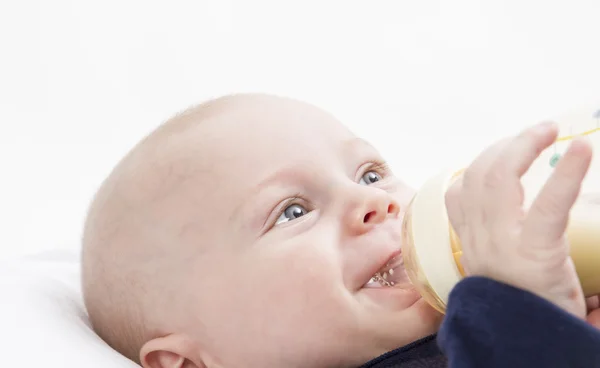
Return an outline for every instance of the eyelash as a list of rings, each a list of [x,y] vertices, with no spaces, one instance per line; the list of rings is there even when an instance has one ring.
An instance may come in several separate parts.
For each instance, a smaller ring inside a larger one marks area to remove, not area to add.
[[[376,171],[383,178],[385,178],[390,173],[390,169],[388,164],[382,161],[374,161],[368,165],[362,172],[360,177],[364,176],[365,173],[369,171]]]
[[[304,205],[309,202],[304,199],[303,193],[297,193],[288,199],[281,203],[274,219],[271,220],[269,224],[268,229],[270,229],[274,227],[277,220],[284,212],[289,206],[294,205]],[[370,171],[374,171],[378,173],[383,179],[390,173],[389,165],[382,161],[374,161],[366,165],[359,177],[359,180],[366,173]],[[307,208],[308,212],[312,209]]]

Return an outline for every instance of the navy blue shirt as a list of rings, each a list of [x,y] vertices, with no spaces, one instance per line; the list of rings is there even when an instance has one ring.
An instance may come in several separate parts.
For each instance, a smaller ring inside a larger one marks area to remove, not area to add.
[[[448,367],[452,368],[539,367],[600,367],[600,330],[573,316],[547,301],[529,292],[482,277],[469,277],[461,281],[450,294],[446,316],[438,334],[430,336],[383,355],[365,364],[362,368],[410,368],[414,367],[429,368]]]

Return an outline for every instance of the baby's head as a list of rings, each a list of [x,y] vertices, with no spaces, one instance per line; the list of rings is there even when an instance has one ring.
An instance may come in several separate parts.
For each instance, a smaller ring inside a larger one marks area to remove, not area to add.
[[[442,317],[425,303],[400,271],[386,277],[403,288],[365,286],[400,248],[401,217],[414,192],[392,174],[376,150],[322,110],[294,100],[264,95],[236,95],[213,100],[175,117],[147,137],[124,158],[101,187],[91,207],[85,228],[83,243],[83,291],[90,318],[97,333],[119,352],[146,367],[353,367],[383,353],[435,332]]]

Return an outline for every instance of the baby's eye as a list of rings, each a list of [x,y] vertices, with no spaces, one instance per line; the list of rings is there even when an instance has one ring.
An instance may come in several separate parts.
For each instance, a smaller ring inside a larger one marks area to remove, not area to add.
[[[380,174],[375,171],[367,171],[362,177],[359,183],[361,184],[368,185],[372,184],[381,180],[382,180],[382,178]]]
[[[294,204],[287,207],[276,221],[275,225],[294,220],[298,218],[307,214],[308,212],[304,207],[298,204]]]

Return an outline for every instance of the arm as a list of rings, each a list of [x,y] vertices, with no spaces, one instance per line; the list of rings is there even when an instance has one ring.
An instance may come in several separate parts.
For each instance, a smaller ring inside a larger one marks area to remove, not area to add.
[[[438,335],[438,344],[449,360],[449,367],[465,368],[474,367],[529,367],[600,367],[600,331],[587,323],[542,298],[520,289],[482,277],[469,277],[459,282],[450,295],[446,317]]]

